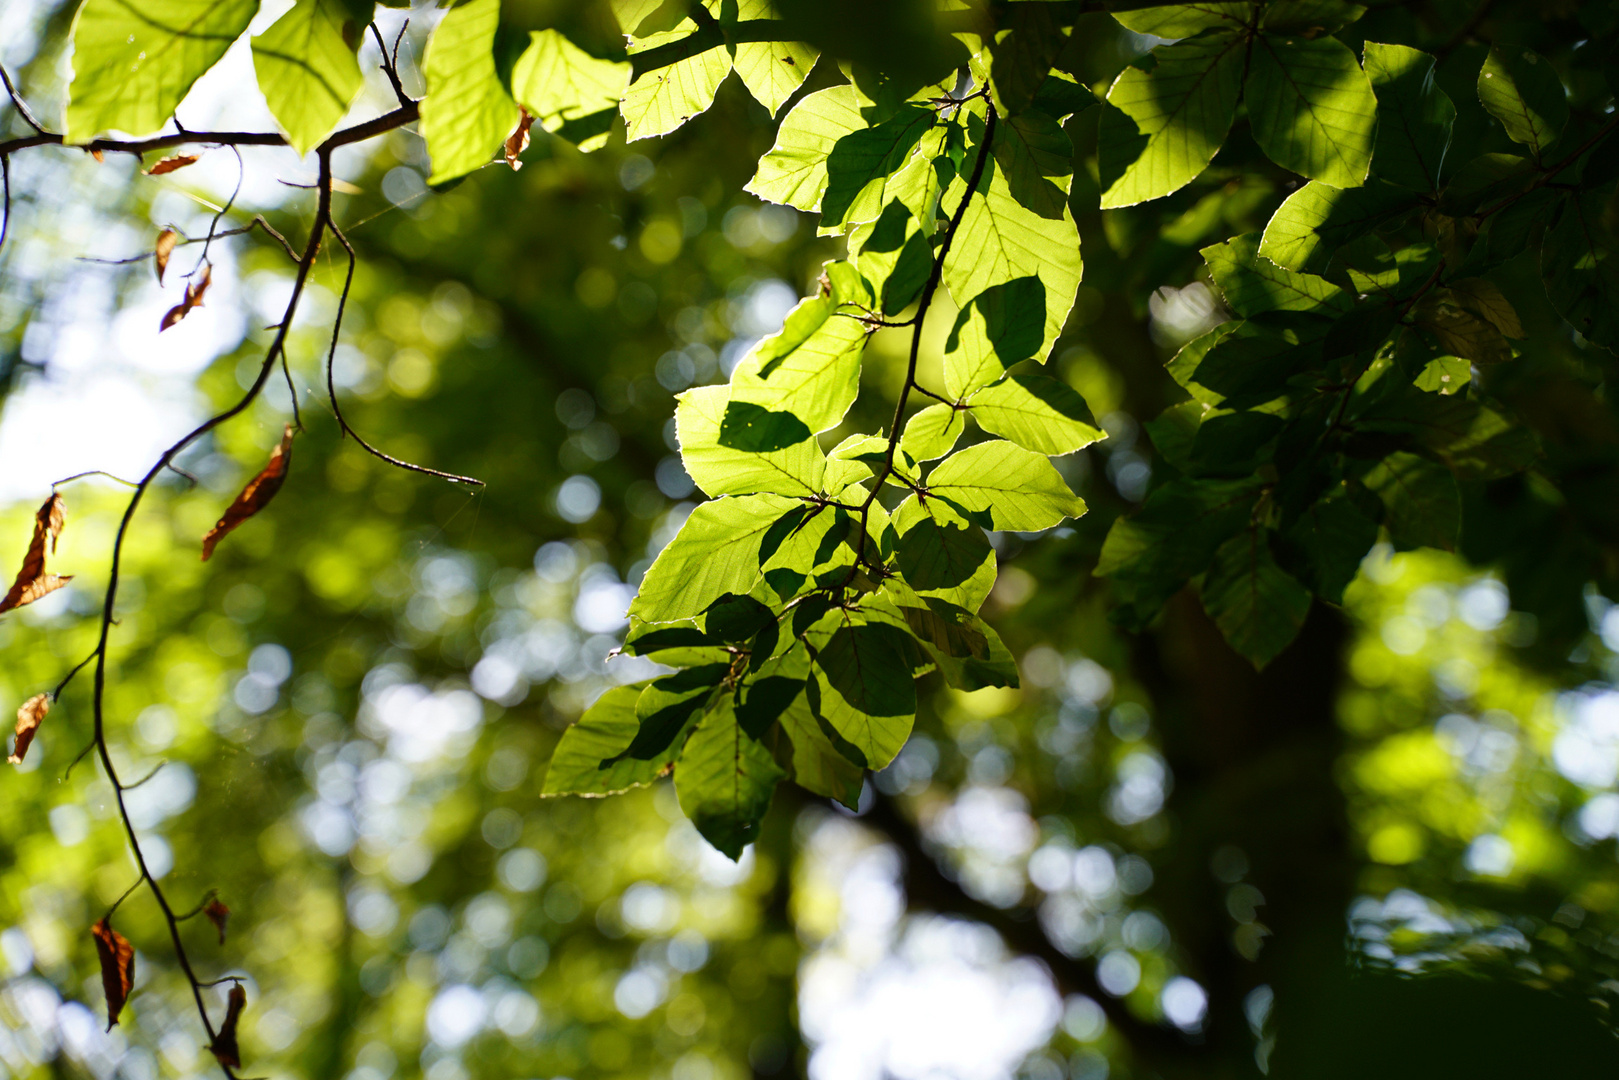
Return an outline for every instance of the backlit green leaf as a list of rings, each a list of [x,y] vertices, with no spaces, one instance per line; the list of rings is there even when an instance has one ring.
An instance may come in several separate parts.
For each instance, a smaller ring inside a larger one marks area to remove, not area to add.
[[[908,420],[902,436],[900,447],[913,461],[934,460],[947,454],[953,449],[965,428],[963,412],[948,404],[938,403],[919,411]]]
[[[1373,160],[1373,172],[1382,179],[1417,191],[1436,192],[1440,185],[1440,171],[1449,147],[1455,112],[1454,105],[1435,80],[1435,58],[1411,47],[1370,42],[1365,43],[1365,68],[1377,98],[1378,127]]]
[[[1255,8],[1253,3],[1211,2],[1206,3],[1162,5],[1114,12],[1114,18],[1128,29],[1140,34],[1170,39],[1189,38],[1209,30],[1241,31],[1251,22]]]
[[[783,495],[812,496],[820,491],[826,458],[806,427],[790,414],[766,413],[757,406],[750,406],[772,420],[771,428],[796,425],[801,438],[782,448],[759,453],[722,444],[721,434],[730,401],[729,386],[698,387],[679,395],[675,418],[682,463],[691,479],[709,496],[771,492]]]
[[[621,100],[621,111],[626,123],[628,141],[633,141],[667,134],[708,109],[713,103],[716,90],[733,68],[731,57],[724,48],[715,47],[644,73],[624,90]]]
[[[1048,218],[1018,202],[998,161],[987,162],[976,192],[967,207],[944,265],[944,279],[957,303],[963,306],[991,287],[1031,275],[1039,279],[1045,293],[1043,336],[1034,357],[1043,361],[1061,331],[1074,302],[1082,271],[1078,232],[1065,202],[1056,218]],[[946,205],[954,205],[951,196],[964,197],[967,185],[957,179],[946,198]]]
[[[1568,120],[1567,95],[1560,78],[1547,60],[1532,50],[1518,46],[1497,44],[1492,46],[1480,72],[1478,83],[1479,98],[1485,109],[1499,120],[1513,140],[1527,146],[1537,156],[1555,141]]]
[[[907,105],[878,125],[852,131],[838,139],[825,159],[828,181],[821,199],[822,227],[829,229],[853,222],[875,221],[888,203],[887,184],[889,175],[906,163],[924,133],[935,122],[934,110]]]
[[[972,511],[990,511],[995,529],[1025,532],[1051,528],[1065,518],[1083,516],[1086,508],[1044,454],[1032,452],[1005,440],[993,440],[963,449],[940,463],[928,477],[926,487],[931,494],[948,499]]]
[[[1165,195],[1182,188],[1206,168],[1224,140],[1234,118],[1245,63],[1246,39],[1236,35],[1213,35],[1161,47],[1153,52],[1157,63],[1150,72],[1128,66],[1111,87],[1098,138],[1098,155],[1103,187],[1101,205],[1104,209],[1128,206]]]
[[[916,693],[908,652],[915,647],[906,633],[892,625],[874,620],[860,610],[834,609],[818,622],[805,638],[812,650],[814,679],[808,687],[811,709],[864,757],[867,768],[880,769],[893,760],[910,734],[916,710]]]
[[[547,132],[567,134],[568,127],[610,111],[614,116],[629,79],[630,64],[599,59],[585,52],[556,30],[531,31],[529,43],[512,70],[512,94]],[[607,141],[607,124],[577,144],[584,150],[597,149]]]
[[[645,759],[622,757],[641,727],[634,708],[643,690],[643,684],[609,688],[563,735],[553,755],[546,773],[543,794],[609,795],[650,783],[666,770],[679,748],[672,746],[666,755]]]
[[[499,0],[472,0],[448,11],[430,39],[422,65],[429,91],[421,107],[421,127],[433,165],[429,183],[440,184],[487,165],[519,122],[519,110],[498,76],[492,51],[499,20]]]
[[[1413,193],[1380,181],[1375,177],[1362,187],[1342,189],[1313,180],[1290,195],[1272,216],[1265,229],[1257,254],[1287,269],[1318,274],[1326,269],[1331,256],[1341,245],[1364,235],[1419,204]]]
[[[304,155],[334,129],[347,112],[364,81],[355,54],[365,28],[353,20],[342,0],[298,0],[295,6],[251,42],[258,84],[270,109],[296,151]]]
[[[1226,302],[1238,315],[1249,317],[1272,311],[1320,311],[1341,313],[1350,310],[1353,301],[1341,289],[1322,278],[1286,269],[1259,254],[1260,235],[1251,233],[1205,248],[1201,252]]]
[[[1009,439],[1028,449],[1052,456],[1071,453],[1104,437],[1083,399],[1067,384],[1045,374],[1014,372],[975,393],[970,400],[972,416],[984,429]]]
[[[1254,42],[1244,94],[1254,138],[1269,157],[1282,167],[1340,188],[1360,186],[1368,175],[1377,121],[1377,102],[1370,82],[1348,47],[1333,37],[1288,39],[1261,35]]]
[[[947,340],[944,361],[944,377],[947,394],[961,402],[978,389],[1001,378],[1006,369],[1039,353],[1046,323],[1045,314],[1046,292],[1038,277],[1028,276],[992,285],[961,310]]]
[[[155,132],[166,124],[196,80],[214,65],[248,26],[259,6],[256,0],[87,0],[74,16],[72,32],[74,74],[69,90],[64,139],[68,144],[87,142],[100,133],[115,130],[138,136]]]
[[[844,84],[809,94],[789,111],[778,129],[775,145],[760,159],[757,171],[744,189],[767,201],[792,206],[807,212],[819,211],[828,180],[827,157],[840,139],[867,126],[859,110],[859,103],[854,86]]]
[[[698,506],[649,568],[630,607],[631,614],[648,622],[667,622],[696,615],[726,593],[746,594],[760,577],[760,543],[771,526],[800,503],[772,493],[723,497]]]
[[[979,528],[938,499],[921,500],[913,494],[900,504],[892,517],[894,565],[909,588],[918,594],[943,600],[971,612],[977,611],[987,597],[996,579],[995,554]]]
[[[745,846],[754,840],[777,783],[786,774],[764,745],[742,730],[738,723],[733,697],[726,693],[703,717],[684,748],[675,769],[675,786],[681,809],[710,844],[733,859],[739,859]]]
[[[800,302],[788,316],[781,332],[760,342],[739,363],[732,375],[731,401],[753,403],[772,411],[794,413],[812,433],[826,431],[839,423],[857,396],[860,361],[868,330],[855,316],[871,299],[855,269],[846,262],[829,264],[827,272],[828,289]]]

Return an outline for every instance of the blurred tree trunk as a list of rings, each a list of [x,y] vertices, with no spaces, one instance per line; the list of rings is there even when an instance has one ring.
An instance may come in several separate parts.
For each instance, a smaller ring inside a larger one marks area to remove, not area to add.
[[[1343,746],[1335,706],[1343,677],[1347,626],[1341,612],[1317,603],[1296,642],[1261,673],[1229,648],[1194,596],[1184,591],[1171,605],[1159,630],[1139,644],[1137,671],[1154,697],[1163,749],[1175,782],[1167,804],[1172,839],[1153,860],[1158,876],[1149,899],[1163,911],[1188,972],[1203,984],[1210,997],[1204,1032],[1208,1076],[1255,1076],[1255,1042],[1243,1004],[1259,986],[1271,987],[1279,1019],[1311,1010],[1311,987],[1342,965],[1346,913],[1356,871],[1349,847],[1344,797],[1333,772]],[[1238,921],[1256,910],[1257,922]]]

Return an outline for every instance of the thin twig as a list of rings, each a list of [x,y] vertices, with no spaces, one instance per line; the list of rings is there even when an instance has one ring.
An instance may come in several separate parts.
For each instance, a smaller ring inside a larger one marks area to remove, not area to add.
[[[369,27],[378,45],[381,58],[381,66],[395,93],[398,101],[401,105],[408,104],[411,100],[405,92],[396,68],[396,61],[391,60],[385,43],[374,19]],[[397,56],[397,42],[394,55]],[[404,31],[402,27],[401,38]]]
[[[318,252],[324,224],[330,219],[331,201],[330,148],[324,146],[319,156],[321,185],[318,207],[279,329],[267,352],[255,381],[235,404],[203,421],[169,447],[138,483],[115,534],[95,656],[93,707],[94,746],[109,780],[131,850],[168,927],[176,959],[187,980],[211,1046],[218,1035],[202,995],[203,983],[198,979],[182,939],[174,911],[159,882],[151,874],[124,796],[128,788],[120,779],[110,753],[105,728],[105,691],[108,648],[119,586],[124,545],[132,521],[146,491],[184,449],[210,431],[245,411],[258,398],[284,351],[289,330]],[[236,1080],[236,1072],[222,1063],[226,1076]]]
[[[437,470],[398,459],[371,445],[351,427],[341,412],[335,388],[335,353],[347,300],[351,290],[357,261],[354,249],[335,221],[328,221],[328,227],[344,248],[348,258],[348,267],[339,300],[330,340],[327,364],[327,385],[331,407],[343,433],[354,438],[361,447],[374,456],[394,466],[458,483],[479,487],[485,486],[485,482],[474,478]]]
[[[855,548],[856,560],[845,583],[852,580],[864,554],[868,531],[869,510],[878,497],[883,484],[894,471],[894,459],[900,440],[906,407],[911,389],[920,389],[916,379],[921,341],[925,319],[942,278],[944,265],[967,208],[981,181],[991,150],[998,114],[993,103],[988,103],[984,133],[964,195],[951,217],[918,302],[909,354],[906,378],[898,397],[882,466],[875,474],[872,489],[860,508],[860,528]]]
[[[46,129],[38,122],[25,102],[17,92],[9,75],[4,66],[0,64],[0,79],[3,83],[13,105],[26,123],[38,133],[42,134],[46,133]]]
[[[262,215],[257,215],[246,225],[213,233],[212,238],[217,239],[246,234],[259,227],[278,243],[295,265],[300,257],[284,236],[274,229]],[[109,265],[124,265],[141,262],[153,257],[151,251],[115,259],[86,256],[77,257],[78,261]],[[176,247],[206,242],[209,237],[183,237],[176,241]]]

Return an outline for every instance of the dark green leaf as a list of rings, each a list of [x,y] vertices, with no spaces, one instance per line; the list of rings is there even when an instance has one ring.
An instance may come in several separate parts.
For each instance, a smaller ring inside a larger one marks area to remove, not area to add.
[[[1217,552],[1200,589],[1204,606],[1234,650],[1260,668],[1267,666],[1298,635],[1310,610],[1311,596],[1304,586],[1278,566],[1270,550],[1268,530],[1252,528],[1224,543]]]

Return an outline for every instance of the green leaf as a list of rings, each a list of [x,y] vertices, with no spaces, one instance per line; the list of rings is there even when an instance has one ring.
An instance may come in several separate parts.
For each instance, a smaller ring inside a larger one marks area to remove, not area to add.
[[[1304,564],[1298,574],[1320,598],[1330,603],[1341,604],[1344,590],[1357,574],[1361,563],[1377,538],[1377,522],[1363,512],[1343,485],[1319,500],[1302,513],[1287,534],[1288,543],[1302,554]]]
[[[259,6],[256,0],[87,0],[74,16],[72,31],[74,76],[69,88],[64,141],[71,144],[88,142],[102,132],[115,130],[138,136],[155,132],[166,124],[195,81],[214,65],[248,26]]]
[[[846,262],[827,264],[827,289],[802,301],[789,314],[781,332],[760,342],[740,361],[731,378],[731,402],[756,404],[771,411],[795,414],[810,431],[818,433],[837,426],[857,397],[861,356],[868,330],[856,317],[857,309],[842,310],[845,304],[867,305],[871,299],[856,269]]]
[[[1224,396],[1204,386],[1196,380],[1196,374],[1210,351],[1225,337],[1245,324],[1234,320],[1217,326],[1183,345],[1166,366],[1166,370],[1176,382],[1189,392],[1198,404],[1213,406],[1220,404]]]
[[[891,543],[895,566],[910,589],[923,596],[934,597],[971,612],[979,609],[996,582],[996,557],[981,529],[937,499],[921,500],[911,494],[897,508],[892,519],[893,536],[885,539],[885,550]]]
[[[792,206],[806,212],[819,212],[828,181],[827,160],[837,142],[849,133],[866,128],[853,85],[844,84],[809,94],[790,110],[781,122],[774,147],[759,160],[758,170],[743,189],[766,201]]]
[[[1413,384],[1417,389],[1442,395],[1454,394],[1471,383],[1471,363],[1458,357],[1442,356],[1427,363]]]
[[[640,726],[633,740],[617,757],[626,760],[672,760],[689,734],[697,718],[714,696],[715,689],[729,672],[731,664],[727,661],[688,668],[655,680],[642,691],[636,702],[636,715]],[[618,759],[612,759],[608,764],[616,764]]]
[[[674,781],[681,810],[710,844],[734,860],[740,858],[745,846],[755,839],[777,783],[787,775],[765,746],[743,731],[737,720],[733,697],[727,694],[705,715],[687,742],[675,768]]]
[[[1114,616],[1127,625],[1142,627],[1156,615],[1161,606],[1193,577],[1205,570],[1219,545],[1249,524],[1260,484],[1247,478],[1238,481],[1176,479],[1153,490],[1137,514],[1115,520],[1103,545],[1095,574],[1113,579],[1116,593],[1127,603]]]
[[[751,94],[774,116],[809,75],[819,55],[816,49],[801,42],[775,41],[737,42],[732,48],[735,69]],[[735,20],[739,22],[779,18],[775,5],[761,0],[742,0],[736,7]],[[721,5],[721,21],[726,21],[728,5]]]
[[[669,622],[697,615],[726,593],[746,594],[760,577],[760,545],[770,527],[801,504],[773,493],[722,497],[698,506],[649,568],[630,607],[630,615],[648,622]]]
[[[1014,116],[1030,106],[1067,41],[1067,36],[1048,5],[1039,3],[1022,3],[1009,6],[1002,17],[1001,25],[990,48],[991,59],[989,84],[994,103],[1004,116]]]
[[[1364,479],[1365,486],[1377,495],[1385,508],[1384,523],[1396,547],[1402,550],[1421,547],[1455,550],[1460,530],[1462,509],[1460,492],[1454,475],[1444,466],[1414,454],[1399,451],[1383,459]]]
[[[1082,271],[1079,235],[1065,200],[1056,218],[1049,218],[1019,202],[999,161],[987,161],[977,191],[969,202],[944,263],[944,280],[960,307],[989,288],[1031,275],[1038,278],[1045,292],[1043,337],[1035,357],[1043,361],[1060,332],[1074,303]],[[959,177],[950,188],[957,197],[965,197],[966,185]]]
[[[1454,105],[1435,80],[1435,59],[1431,55],[1409,47],[1367,41],[1364,48],[1365,69],[1377,99],[1378,127],[1373,158],[1373,173],[1382,179],[1421,192],[1438,192],[1442,164],[1449,147],[1455,115]]]
[[[838,139],[825,159],[828,182],[821,199],[822,229],[835,229],[846,224],[876,220],[888,203],[887,184],[889,176],[904,165],[936,116],[934,110],[905,105],[894,115],[876,126],[852,131]]]
[[[1560,134],[1568,119],[1567,95],[1560,78],[1547,60],[1532,50],[1518,46],[1496,44],[1492,47],[1480,71],[1478,89],[1480,102],[1504,127],[1509,138],[1530,148],[1537,158]]]
[[[1038,453],[1055,456],[1071,453],[1104,437],[1083,399],[1067,384],[1045,374],[1014,372],[975,393],[970,400],[972,417],[986,430],[1002,436]]]
[[[962,402],[975,391],[1001,378],[1009,367],[1040,352],[1045,325],[1046,292],[1041,281],[1032,275],[992,285],[961,309],[945,345],[944,376],[947,394]]]
[[[1339,288],[1322,278],[1286,269],[1259,254],[1260,234],[1249,233],[1203,249],[1201,253],[1228,306],[1240,316],[1249,317],[1273,311],[1344,313],[1354,305],[1352,299]]]
[[[1296,34],[1311,38],[1336,31],[1361,17],[1367,11],[1364,6],[1337,0],[1273,0],[1261,7],[1260,29],[1268,33],[1284,35]]]
[[[530,32],[530,42],[512,69],[512,94],[547,132],[566,134],[575,125],[608,112],[615,117],[630,76],[630,63],[601,60],[585,52],[555,29]],[[578,143],[581,150],[599,149],[607,141],[607,125],[600,125],[600,129]]]
[[[708,109],[712,105],[716,91],[732,69],[732,58],[724,47],[716,47],[641,74],[623,91],[620,108],[626,123],[628,142],[667,134]]]
[[[1377,121],[1376,100],[1369,80],[1346,45],[1334,38],[1282,39],[1261,34],[1254,42],[1244,95],[1255,140],[1271,159],[1285,168],[1339,188],[1360,186],[1368,175]]]
[[[807,695],[801,693],[779,716],[780,730],[790,744],[789,757],[793,780],[807,791],[834,799],[849,809],[857,808],[864,783],[865,769],[844,756],[822,728],[811,710]]]
[[[1334,251],[1344,244],[1368,233],[1419,204],[1412,193],[1382,182],[1375,177],[1362,187],[1342,189],[1313,180],[1290,195],[1272,216],[1265,229],[1257,254],[1287,269],[1319,274],[1325,270]]]
[[[355,54],[365,28],[350,18],[347,6],[339,0],[300,0],[252,43],[253,60],[259,86],[274,117],[299,155],[306,154],[323,140],[340,122],[364,83]]]
[[[1015,659],[991,627],[970,611],[940,598],[920,596],[892,576],[883,583],[882,596],[926,651],[948,684],[958,689],[971,691],[993,686],[1015,688],[1020,684]]]
[[[992,440],[966,448],[943,460],[928,477],[926,487],[931,495],[951,500],[971,512],[989,511],[995,530],[1031,532],[1053,527],[1066,518],[1082,516],[1086,510],[1084,502],[1075,495],[1045,455],[1026,450],[1006,440]]]
[[[1413,312],[1417,326],[1431,334],[1443,350],[1456,356],[1484,365],[1512,360],[1513,352],[1507,338],[1523,338],[1524,332],[1513,307],[1493,284],[1483,279],[1473,278],[1456,282],[1450,287],[1436,290],[1423,297]]]
[[[1107,209],[1132,205],[1166,195],[1185,186],[1207,167],[1227,135],[1235,114],[1245,63],[1246,39],[1239,35],[1218,34],[1160,47],[1153,54],[1157,64],[1149,71],[1128,66],[1110,88],[1098,135],[1098,161],[1103,189],[1100,207]],[[1252,111],[1255,103],[1250,93],[1249,106]]]
[[[1255,9],[1252,3],[1211,2],[1145,7],[1136,10],[1116,11],[1112,14],[1119,23],[1135,33],[1169,39],[1189,38],[1209,30],[1243,31],[1250,22]]]
[[[996,166],[1005,177],[1009,192],[1020,205],[1047,219],[1060,220],[1067,209],[1074,148],[1072,142],[1056,120],[1041,113],[1034,112],[1005,119],[997,126],[993,149]]]
[[[1088,88],[1075,80],[1073,76],[1061,71],[1052,71],[1042,83],[1034,98],[1032,106],[1060,123],[1071,116],[1095,106],[1097,101]]]
[[[814,495],[820,491],[825,468],[825,456],[807,428],[792,414],[772,413],[754,405],[731,403],[728,386],[697,387],[678,396],[675,417],[682,462],[690,478],[709,496],[766,492],[792,496]],[[750,446],[730,427],[742,427],[750,438],[758,440]],[[727,405],[745,415],[750,410],[760,415],[742,418],[727,411]]]
[[[666,769],[679,749],[672,747],[667,755],[646,759],[623,757],[641,727],[636,714],[636,703],[642,693],[644,684],[609,688],[563,735],[553,755],[546,773],[543,790],[544,795],[576,794],[597,796],[614,794],[651,783]]]
[[[904,745],[914,722],[916,699],[910,651],[914,646],[908,634],[892,625],[872,620],[866,612],[839,608],[829,612],[805,635],[814,663],[814,677],[807,687],[812,712],[825,722],[864,757],[866,767],[877,770],[887,765]]]
[[[1619,265],[1614,234],[1608,223],[1608,206],[1613,190],[1611,185],[1603,190],[1581,192],[1568,199],[1555,226],[1546,232],[1541,247],[1541,271],[1550,300],[1558,313],[1585,337],[1612,350],[1619,350]]]
[[[428,92],[421,106],[421,128],[432,163],[431,184],[440,184],[487,165],[519,120],[519,109],[498,76],[492,51],[499,20],[500,0],[471,0],[447,12],[430,38],[423,63]]]
[[[1352,416],[1356,432],[1395,434],[1442,461],[1462,480],[1493,479],[1512,474],[1531,465],[1538,456],[1535,437],[1528,427],[1474,401],[1451,396],[1437,399],[1414,388],[1376,403],[1363,414]]]
[[[943,457],[954,448],[965,428],[963,413],[950,404],[939,403],[919,411],[908,420],[901,439],[900,449],[914,461],[927,461]]]
[[[905,203],[895,197],[875,222],[858,225],[850,234],[848,242],[851,259],[874,294],[880,297],[882,314],[891,316],[899,314],[916,299],[932,271],[933,259],[931,247]]]
[[[1252,529],[1223,543],[1210,566],[1201,589],[1202,603],[1232,648],[1262,670],[1298,635],[1310,610],[1311,594],[1294,578],[1277,565],[1269,547],[1267,530]]]

